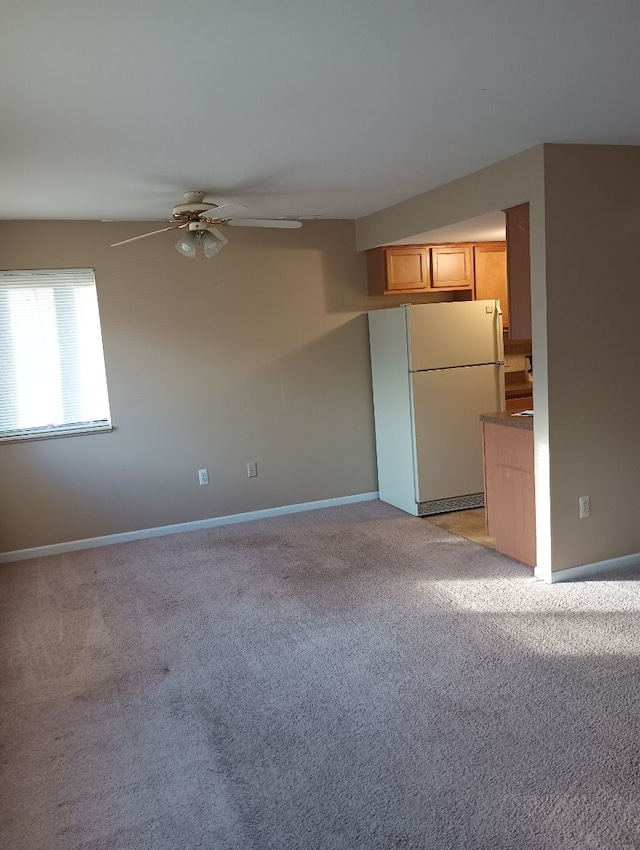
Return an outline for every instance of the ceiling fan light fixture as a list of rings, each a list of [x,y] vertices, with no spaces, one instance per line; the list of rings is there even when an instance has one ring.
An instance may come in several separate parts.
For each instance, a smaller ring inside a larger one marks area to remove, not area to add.
[[[183,234],[175,245],[177,251],[184,256],[192,259],[196,259],[198,240],[197,233],[191,231]]]
[[[229,242],[215,225],[223,225],[247,227],[290,228],[300,228],[303,222],[284,217],[271,219],[234,218],[231,209],[243,210],[243,206],[232,202],[219,205],[203,199],[206,193],[198,191],[184,192],[185,202],[174,206],[172,211],[171,226],[156,230],[113,243],[112,247],[126,244],[161,233],[176,229],[185,231],[175,246],[176,250],[185,257],[192,259],[197,257],[198,245],[201,241],[205,257],[214,256]]]
[[[216,255],[228,242],[228,241],[220,231],[217,228],[214,227],[203,230],[200,237],[201,239],[205,255],[208,258]]]

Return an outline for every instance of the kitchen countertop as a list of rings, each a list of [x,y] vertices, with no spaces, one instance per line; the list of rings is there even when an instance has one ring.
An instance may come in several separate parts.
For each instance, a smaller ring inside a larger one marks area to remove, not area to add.
[[[480,420],[484,422],[518,428],[526,430],[533,430],[533,416],[522,416],[514,415],[514,411],[500,411],[480,414]]]

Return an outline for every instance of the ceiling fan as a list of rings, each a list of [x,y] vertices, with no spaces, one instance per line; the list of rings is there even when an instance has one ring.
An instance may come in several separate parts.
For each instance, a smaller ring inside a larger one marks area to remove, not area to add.
[[[185,201],[173,206],[170,226],[115,243],[110,247],[115,247],[172,230],[184,231],[175,246],[177,251],[188,258],[196,258],[198,245],[202,245],[206,257],[215,256],[229,241],[218,228],[219,225],[228,226],[282,228],[292,229],[302,227],[302,222],[285,218],[271,219],[260,219],[231,217],[232,210],[242,210],[241,205],[228,203],[220,205],[204,200],[206,192],[190,191],[183,193]]]

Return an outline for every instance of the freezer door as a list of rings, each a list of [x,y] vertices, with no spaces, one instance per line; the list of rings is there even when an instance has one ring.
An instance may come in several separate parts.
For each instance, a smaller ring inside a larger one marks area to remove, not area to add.
[[[414,371],[499,362],[503,361],[502,321],[497,302],[493,300],[450,302],[407,306],[407,325],[410,362],[410,369]]]
[[[489,365],[413,373],[412,378],[412,400],[414,416],[416,481],[416,501],[420,503],[484,492],[483,471],[482,424],[478,415],[501,410],[503,406],[503,382],[502,365]]]

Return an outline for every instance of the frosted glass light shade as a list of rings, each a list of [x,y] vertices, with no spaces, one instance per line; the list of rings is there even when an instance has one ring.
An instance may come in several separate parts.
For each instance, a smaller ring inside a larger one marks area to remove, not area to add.
[[[201,239],[206,257],[213,257],[229,242],[217,228],[211,228],[202,232]]]
[[[213,235],[205,231],[202,233],[201,240],[203,245],[205,256],[208,258],[214,256],[220,251],[222,246],[220,244]]]
[[[189,258],[195,259],[196,257],[198,240],[196,232],[188,232],[181,236],[181,237],[175,246],[176,250],[181,254]]]

